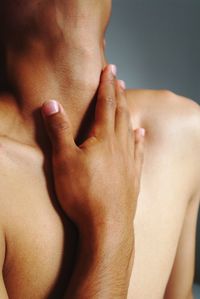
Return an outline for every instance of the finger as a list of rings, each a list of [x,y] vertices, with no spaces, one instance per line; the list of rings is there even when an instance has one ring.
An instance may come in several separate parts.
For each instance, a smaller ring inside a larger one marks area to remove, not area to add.
[[[69,120],[63,108],[58,102],[54,100],[50,100],[50,101],[44,103],[42,107],[42,113],[45,120],[45,122],[48,134],[52,144],[53,149],[57,152],[61,152],[63,151],[67,152],[73,149],[76,145],[73,137],[71,125]]]
[[[112,65],[108,65],[103,72],[101,76],[100,84],[97,97],[97,101],[95,115],[95,119],[94,128],[97,134],[98,135],[105,136],[106,134],[110,134],[114,132],[115,115],[116,107],[115,86],[116,66]]]
[[[138,176],[139,182],[141,176],[144,159],[144,152],[145,148],[144,144],[145,140],[145,133],[146,135],[145,129],[141,128],[135,131],[135,166],[136,172]]]
[[[124,81],[118,80],[120,81],[117,81],[116,93],[117,101],[116,118],[115,123],[115,130],[117,135],[120,140],[125,146],[127,145],[128,137],[132,138],[132,132],[131,125],[131,121],[130,114],[128,106],[125,92],[126,86]]]

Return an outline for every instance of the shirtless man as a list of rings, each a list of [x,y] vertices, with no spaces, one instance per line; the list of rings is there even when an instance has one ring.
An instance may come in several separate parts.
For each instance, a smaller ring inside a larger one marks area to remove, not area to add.
[[[74,231],[68,223],[64,223],[59,211],[55,206],[52,193],[51,176],[44,175],[44,154],[48,156],[48,141],[44,132],[40,116],[35,111],[47,100],[54,98],[61,102],[70,117],[75,137],[79,131],[79,143],[85,133],[85,127],[89,124],[93,109],[90,104],[97,90],[101,72],[106,63],[104,52],[104,33],[110,16],[111,0],[96,0],[40,1],[26,1],[19,0],[17,5],[11,1],[1,1],[3,28],[1,25],[2,37],[7,45],[7,77],[10,83],[10,93],[1,96],[1,143],[5,149],[1,163],[1,232],[5,232],[7,253],[3,271],[5,284],[11,298],[43,298],[56,282],[58,288],[62,288],[63,276],[59,274],[61,262],[65,270],[65,280],[68,261],[74,249],[73,244]],[[146,129],[146,147],[142,181],[135,222],[135,260],[128,295],[128,299],[192,299],[192,290],[194,266],[195,232],[200,193],[200,113],[199,106],[190,100],[176,95],[168,91],[149,91],[129,90],[127,94],[129,107],[133,117],[134,128],[142,127]],[[65,244],[65,255],[62,261],[62,249]],[[71,232],[72,237],[70,241],[67,232]],[[64,243],[66,233],[68,237],[67,244]],[[5,238],[2,242],[2,249],[5,244]],[[52,298],[58,298],[57,294]]]

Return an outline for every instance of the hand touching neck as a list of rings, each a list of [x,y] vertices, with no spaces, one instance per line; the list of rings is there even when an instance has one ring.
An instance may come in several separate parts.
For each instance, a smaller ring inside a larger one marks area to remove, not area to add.
[[[18,21],[18,11],[13,12],[13,1],[5,1],[4,8],[4,17],[1,22],[5,22],[4,31],[0,33],[6,49],[6,55],[7,77],[14,95],[21,114],[27,125],[31,126],[33,130],[35,121],[33,117],[34,112],[39,108],[44,101],[54,98],[61,102],[70,116],[74,129],[74,135],[78,130],[81,122],[96,92],[99,82],[100,74],[105,64],[104,47],[104,32],[108,21],[109,13],[105,14],[105,7],[100,7],[99,1],[89,1],[88,6],[83,5],[83,1],[74,0],[62,1],[51,1],[47,4],[43,1],[29,1],[26,10],[26,5],[23,6],[22,18]],[[19,7],[23,4],[24,0],[19,0]],[[91,5],[91,9],[86,9]]]

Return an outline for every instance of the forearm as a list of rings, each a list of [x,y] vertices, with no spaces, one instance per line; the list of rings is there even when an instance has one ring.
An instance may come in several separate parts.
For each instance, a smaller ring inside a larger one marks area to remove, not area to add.
[[[115,240],[112,244],[110,240],[104,240],[100,242],[90,242],[81,241],[80,244],[79,253],[76,266],[69,286],[64,299],[94,299],[99,298],[104,299],[123,299],[127,298],[127,295],[134,257],[134,243],[132,235],[128,240],[120,241],[118,245]]]

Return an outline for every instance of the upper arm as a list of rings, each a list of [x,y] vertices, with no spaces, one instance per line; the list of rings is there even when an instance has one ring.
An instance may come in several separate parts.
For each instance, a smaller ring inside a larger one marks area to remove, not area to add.
[[[196,230],[199,206],[200,198],[200,126],[200,107],[196,103],[192,102],[188,102],[188,121],[190,125],[187,125],[187,129],[185,132],[185,143],[187,143],[186,147],[188,148],[187,155],[189,157],[187,166],[188,172],[190,176],[193,183],[192,187],[193,191],[193,194],[191,194],[191,198],[188,202],[183,225],[177,249],[174,263],[170,277],[167,287],[165,295],[165,299],[175,299],[179,298],[186,299],[192,298],[192,289],[194,276],[195,264],[195,256]],[[189,178],[189,175],[186,176]]]
[[[197,220],[199,204],[199,198],[195,198],[189,202],[186,213],[182,230],[177,250],[175,260],[171,274],[167,287],[165,295],[165,299],[175,299],[179,298],[186,299],[191,298],[192,288],[193,284],[195,261],[195,250],[196,228]]]
[[[4,234],[2,230],[0,230],[0,298],[4,299],[8,299],[8,297],[5,286],[3,278],[3,268],[5,257],[5,239]]]
[[[195,253],[196,225],[199,205],[200,191],[200,118],[200,108],[198,104],[186,98],[179,96],[167,91],[129,91],[129,100],[131,108],[134,112],[135,106],[140,105],[142,111],[148,110],[146,114],[150,120],[151,124],[155,124],[154,130],[159,137],[158,139],[160,144],[160,132],[167,132],[167,135],[170,135],[172,153],[176,156],[180,164],[182,188],[188,190],[188,200],[186,212],[181,234],[179,240],[174,263],[165,293],[165,299],[187,299],[191,298],[194,272]],[[149,103],[147,102],[146,97],[148,97]],[[136,100],[138,105],[135,105]],[[174,146],[177,144],[176,149]],[[163,140],[169,140],[168,138]]]

